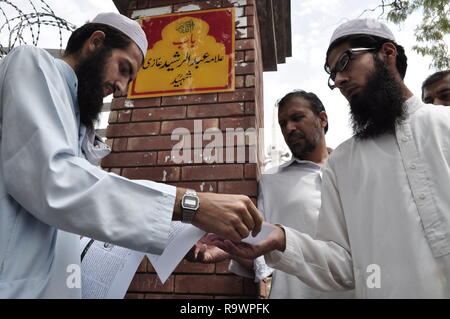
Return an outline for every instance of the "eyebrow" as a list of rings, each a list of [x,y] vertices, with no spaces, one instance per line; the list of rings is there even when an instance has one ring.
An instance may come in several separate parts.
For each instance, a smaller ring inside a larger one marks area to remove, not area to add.
[[[449,91],[450,89],[450,87],[447,87],[443,88],[437,91],[436,94],[439,94],[445,92],[445,91]]]

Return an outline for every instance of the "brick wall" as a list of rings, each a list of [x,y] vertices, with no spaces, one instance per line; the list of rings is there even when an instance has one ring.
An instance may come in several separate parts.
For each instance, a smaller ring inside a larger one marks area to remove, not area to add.
[[[192,134],[189,139],[193,154],[193,163],[177,164],[171,154],[172,147],[180,141],[171,141],[171,134],[174,128],[185,127],[192,133],[196,121],[201,120],[202,130],[215,129],[224,132],[228,128],[261,128],[263,124],[262,81],[262,64],[260,60],[260,49],[256,12],[253,0],[217,0],[203,1],[152,0],[148,1],[130,1],[128,15],[135,17],[140,14],[147,16],[186,11],[190,9],[201,10],[235,6],[236,10],[235,75],[236,91],[230,92],[147,98],[131,100],[124,98],[117,98],[112,101],[108,127],[106,133],[107,141],[114,151],[102,163],[103,168],[131,179],[147,179],[202,191],[249,195],[256,203],[257,189],[257,178],[259,177],[262,157],[262,144],[248,139],[236,143],[232,162],[208,164],[208,159],[200,151],[212,141],[198,139]],[[150,264],[146,258],[140,266],[129,288],[127,298],[253,298],[267,295],[266,287],[257,285],[251,280],[228,273],[228,261],[207,265],[192,263],[184,260],[163,286],[160,282]],[[245,152],[245,162],[238,161],[237,150]],[[256,163],[249,163],[249,159],[257,157]]]

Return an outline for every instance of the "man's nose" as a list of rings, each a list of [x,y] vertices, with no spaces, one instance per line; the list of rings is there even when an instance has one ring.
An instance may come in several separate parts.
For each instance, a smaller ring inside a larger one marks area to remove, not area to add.
[[[335,82],[336,87],[340,89],[343,85],[349,81],[347,73],[344,71],[342,72],[337,72],[336,75],[334,82]]]
[[[291,132],[296,130],[296,127],[294,122],[292,121],[288,121],[286,125],[286,130],[288,134],[291,133]]]
[[[127,95],[128,85],[128,83],[124,81],[116,81],[114,84],[114,92],[113,96],[116,97],[121,97]]]

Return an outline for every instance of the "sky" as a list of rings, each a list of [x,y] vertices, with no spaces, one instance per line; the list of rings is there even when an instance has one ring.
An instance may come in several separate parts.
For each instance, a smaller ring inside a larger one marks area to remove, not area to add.
[[[278,127],[274,107],[276,101],[292,90],[301,89],[316,93],[324,104],[327,111],[329,122],[329,130],[326,136],[328,146],[334,148],[353,135],[349,126],[348,104],[338,90],[331,91],[327,85],[328,76],[323,69],[326,50],[332,33],[338,25],[348,20],[360,17],[367,18],[379,18],[380,10],[370,11],[363,14],[365,9],[375,9],[382,0],[291,0],[292,57],[286,59],[286,63],[278,65],[278,72],[264,72],[265,143],[266,151],[272,143],[287,150]],[[396,37],[397,43],[405,47],[406,54],[408,58],[408,68],[405,80],[406,84],[414,94],[419,95],[421,84],[428,75],[434,72],[429,66],[431,62],[431,58],[419,56],[411,48],[415,44],[414,29],[421,19],[421,14],[418,12],[409,17],[403,25],[397,26],[382,19],[390,28]],[[117,10],[111,0],[45,0],[57,15],[78,26],[93,18],[97,13]],[[59,48],[59,36],[55,36],[55,29],[43,28],[38,46],[48,48]],[[31,12],[32,8],[27,0],[13,0],[14,4],[25,12]],[[0,34],[1,45],[5,45],[4,28]],[[70,34],[66,31],[63,35],[63,48]],[[36,5],[40,6],[40,1],[32,0]],[[4,3],[0,3],[4,9]]]

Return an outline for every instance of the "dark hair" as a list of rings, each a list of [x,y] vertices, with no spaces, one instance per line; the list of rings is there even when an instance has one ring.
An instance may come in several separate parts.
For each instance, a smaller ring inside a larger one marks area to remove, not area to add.
[[[277,102],[277,107],[280,109],[295,98],[302,98],[310,102],[310,108],[315,115],[319,116],[321,112],[326,112],[325,108],[323,104],[316,94],[302,90],[296,90],[287,94]],[[325,133],[328,131],[328,122],[326,126],[324,129]]]
[[[103,44],[106,48],[115,49],[126,49],[134,41],[122,32],[110,26],[104,24],[96,23],[87,23],[74,31],[70,37],[65,51],[65,55],[73,54],[79,51],[82,47],[85,42],[92,34],[94,32],[98,30],[105,32],[105,39]]]
[[[404,48],[400,45],[399,45],[394,41],[384,38],[376,36],[361,34],[356,35],[351,35],[340,38],[334,41],[329,47],[326,54],[326,64],[328,59],[329,54],[333,49],[342,44],[348,42],[352,48],[359,47],[375,47],[377,52],[384,43],[390,42],[394,44],[397,50],[396,66],[399,73],[404,80],[407,68],[407,59]]]
[[[422,101],[424,98],[424,88],[435,83],[443,79],[448,76],[450,76],[450,70],[445,70],[443,71],[439,71],[427,77],[423,83],[422,84],[422,89],[421,87],[422,93]]]

